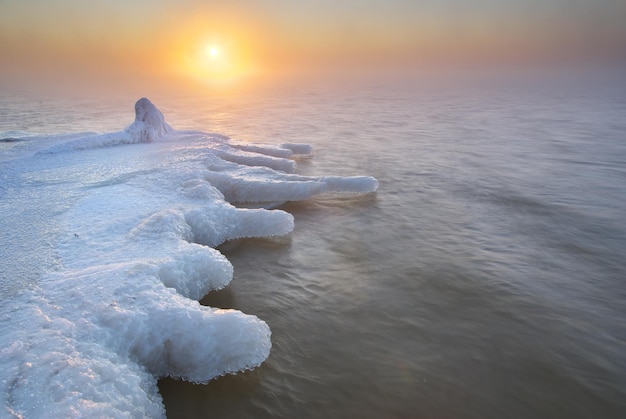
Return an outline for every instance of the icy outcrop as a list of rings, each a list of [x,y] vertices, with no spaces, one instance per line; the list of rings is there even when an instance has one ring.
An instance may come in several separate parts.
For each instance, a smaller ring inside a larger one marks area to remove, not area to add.
[[[0,386],[5,414],[17,417],[165,417],[157,385],[158,377],[170,376],[196,382],[206,382],[218,376],[257,367],[270,355],[271,331],[263,320],[236,310],[224,310],[201,306],[197,301],[212,290],[224,288],[233,278],[233,266],[215,247],[235,238],[283,236],[294,230],[294,217],[285,211],[259,208],[244,209],[233,206],[234,202],[281,202],[306,199],[322,193],[367,193],[376,191],[379,183],[372,177],[297,176],[293,154],[311,154],[311,146],[289,142],[278,145],[239,143],[219,134],[173,130],[165,121],[161,112],[145,97],[135,103],[136,120],[122,132],[61,137],[46,153],[70,153],[62,156],[37,156],[41,175],[45,177],[47,160],[56,178],[65,181],[59,200],[74,193],[78,198],[57,217],[61,232],[57,242],[58,266],[42,278],[38,286],[0,307],[4,346],[0,354]],[[135,147],[111,147],[134,143]]]
[[[57,144],[44,150],[39,152],[39,154],[50,154],[108,147],[119,145],[135,144],[140,143],[151,143],[159,140],[169,133],[175,131],[165,121],[164,117],[160,110],[155,107],[149,99],[145,98],[140,98],[135,105],[135,121],[123,131],[100,134],[88,133],[81,135],[71,134],[66,137],[69,141],[61,141]]]
[[[164,117],[160,110],[155,107],[149,99],[145,98],[140,98],[135,105],[135,121],[125,130],[134,140],[134,142],[145,143],[151,143],[161,138],[166,134],[174,131],[165,121]]]

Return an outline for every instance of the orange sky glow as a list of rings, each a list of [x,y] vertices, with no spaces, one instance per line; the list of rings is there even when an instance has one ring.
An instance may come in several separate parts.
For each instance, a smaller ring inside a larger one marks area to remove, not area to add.
[[[626,61],[626,2],[614,0],[505,0],[498,2],[489,0],[411,1],[396,0],[361,2],[354,0],[332,2],[327,0],[292,2],[277,0],[262,1],[234,0],[226,5],[222,2],[183,0],[90,1],[0,0],[0,87],[4,89],[28,87],[35,88],[82,89],[86,86],[104,91],[133,89],[163,91],[215,89],[229,89],[255,83],[275,83],[300,77],[322,77],[339,73],[361,75],[400,72],[408,74],[441,65],[454,66],[493,64],[520,65],[537,62],[602,61]]]

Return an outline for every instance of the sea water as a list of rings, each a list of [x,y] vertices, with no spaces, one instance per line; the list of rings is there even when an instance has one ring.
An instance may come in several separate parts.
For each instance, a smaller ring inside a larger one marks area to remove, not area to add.
[[[293,216],[293,232],[274,237],[229,239],[208,254],[154,234],[154,225],[177,231],[178,214],[197,210],[181,185],[187,180],[173,174],[182,162],[195,171],[196,157],[212,146],[209,138],[163,143],[112,145],[60,153],[41,153],[89,137],[79,131],[115,132],[131,124],[133,101],[39,102],[5,94],[1,100],[2,229],[3,364],[16,368],[3,376],[5,415],[62,404],[77,415],[98,405],[113,415],[188,417],[494,417],[623,417],[626,413],[626,261],[626,83],[620,78],[582,83],[504,84],[486,83],[442,88],[429,85],[369,86],[356,89],[304,89],[227,97],[151,98],[173,128],[225,134],[240,144],[311,144],[313,155],[295,158],[296,174],[309,178],[364,175],[378,179],[378,191],[355,195],[323,194],[271,208]],[[181,255],[232,264],[232,282],[200,300],[203,306],[237,310],[217,333],[185,325],[189,319],[203,319],[201,308],[179,314],[180,291],[167,294],[146,279],[147,272],[136,267],[135,283],[116,285],[117,303],[127,310],[147,306],[129,322],[108,299],[88,308],[67,301],[82,296],[73,287],[74,276],[63,278],[68,258],[79,261],[80,280],[130,281],[118,268],[132,257],[152,266],[169,266],[162,278],[191,277],[176,262]],[[179,324],[181,345],[167,356],[213,359],[213,352],[241,347],[241,324],[251,320],[250,334],[271,332],[269,357],[251,371],[220,377],[202,385],[161,377],[169,371],[159,337],[144,331],[162,320]],[[101,346],[112,337],[95,326],[95,318],[129,330],[123,337],[138,342]],[[132,256],[115,249],[137,235],[146,238]],[[135,199],[148,207],[141,218],[117,202]],[[93,230],[102,234],[87,247],[75,245]],[[41,394],[23,394],[19,391],[53,386]],[[108,222],[130,219],[102,233]],[[217,336],[231,341],[211,343]]]

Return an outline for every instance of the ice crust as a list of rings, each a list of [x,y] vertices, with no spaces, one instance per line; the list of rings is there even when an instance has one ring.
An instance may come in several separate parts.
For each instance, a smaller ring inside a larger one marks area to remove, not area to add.
[[[165,417],[164,408],[156,384],[159,377],[169,376],[202,383],[219,376],[258,367],[269,355],[272,335],[267,324],[253,315],[201,306],[197,301],[210,291],[225,287],[233,279],[233,266],[215,247],[229,240],[247,237],[266,237],[290,234],[294,226],[293,216],[285,211],[259,208],[243,209],[231,205],[236,202],[279,202],[301,200],[326,192],[368,193],[377,190],[378,182],[372,177],[307,177],[294,174],[296,167],[292,155],[312,153],[310,145],[290,143],[279,145],[238,143],[222,135],[172,129],[155,106],[145,97],[135,104],[136,120],[125,130],[115,133],[71,136],[41,153],[94,153],[88,157],[109,159],[118,172],[99,181],[85,184],[82,199],[60,216],[64,232],[58,240],[59,265],[44,276],[37,287],[17,295],[0,311],[5,346],[1,349],[0,378],[4,400],[4,415],[12,417]],[[118,154],[104,151],[121,144],[141,144]],[[147,161],[148,169],[133,167],[133,159]]]

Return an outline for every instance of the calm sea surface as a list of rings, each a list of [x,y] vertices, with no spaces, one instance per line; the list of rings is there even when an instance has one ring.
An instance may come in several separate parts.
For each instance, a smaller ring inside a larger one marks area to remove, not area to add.
[[[376,195],[318,198],[281,207],[296,216],[296,230],[287,238],[243,240],[226,243],[219,248],[235,266],[234,280],[226,289],[209,294],[201,303],[212,306],[237,309],[265,320],[272,330],[272,351],[266,363],[251,372],[223,377],[201,386],[164,378],[159,385],[169,418],[229,417],[234,418],[626,418],[626,80],[593,84],[475,85],[470,88],[363,88],[330,93],[323,89],[225,98],[215,97],[150,98],[173,127],[219,132],[237,139],[264,142],[300,142],[314,145],[314,158],[299,161],[299,173],[309,175],[373,175],[381,184]],[[17,95],[0,96],[0,131],[35,132],[118,131],[133,121],[133,101],[36,101]],[[20,228],[0,232],[3,243],[14,243],[6,252],[1,287],[4,295],[38,280],[39,271],[31,266],[52,264],[53,223],[36,231]],[[40,208],[24,204],[25,214],[4,214],[3,226],[24,224],[24,216],[41,220]],[[0,155],[3,160],[30,147],[27,141],[0,141]],[[0,199],[11,200],[12,189],[5,184]]]

